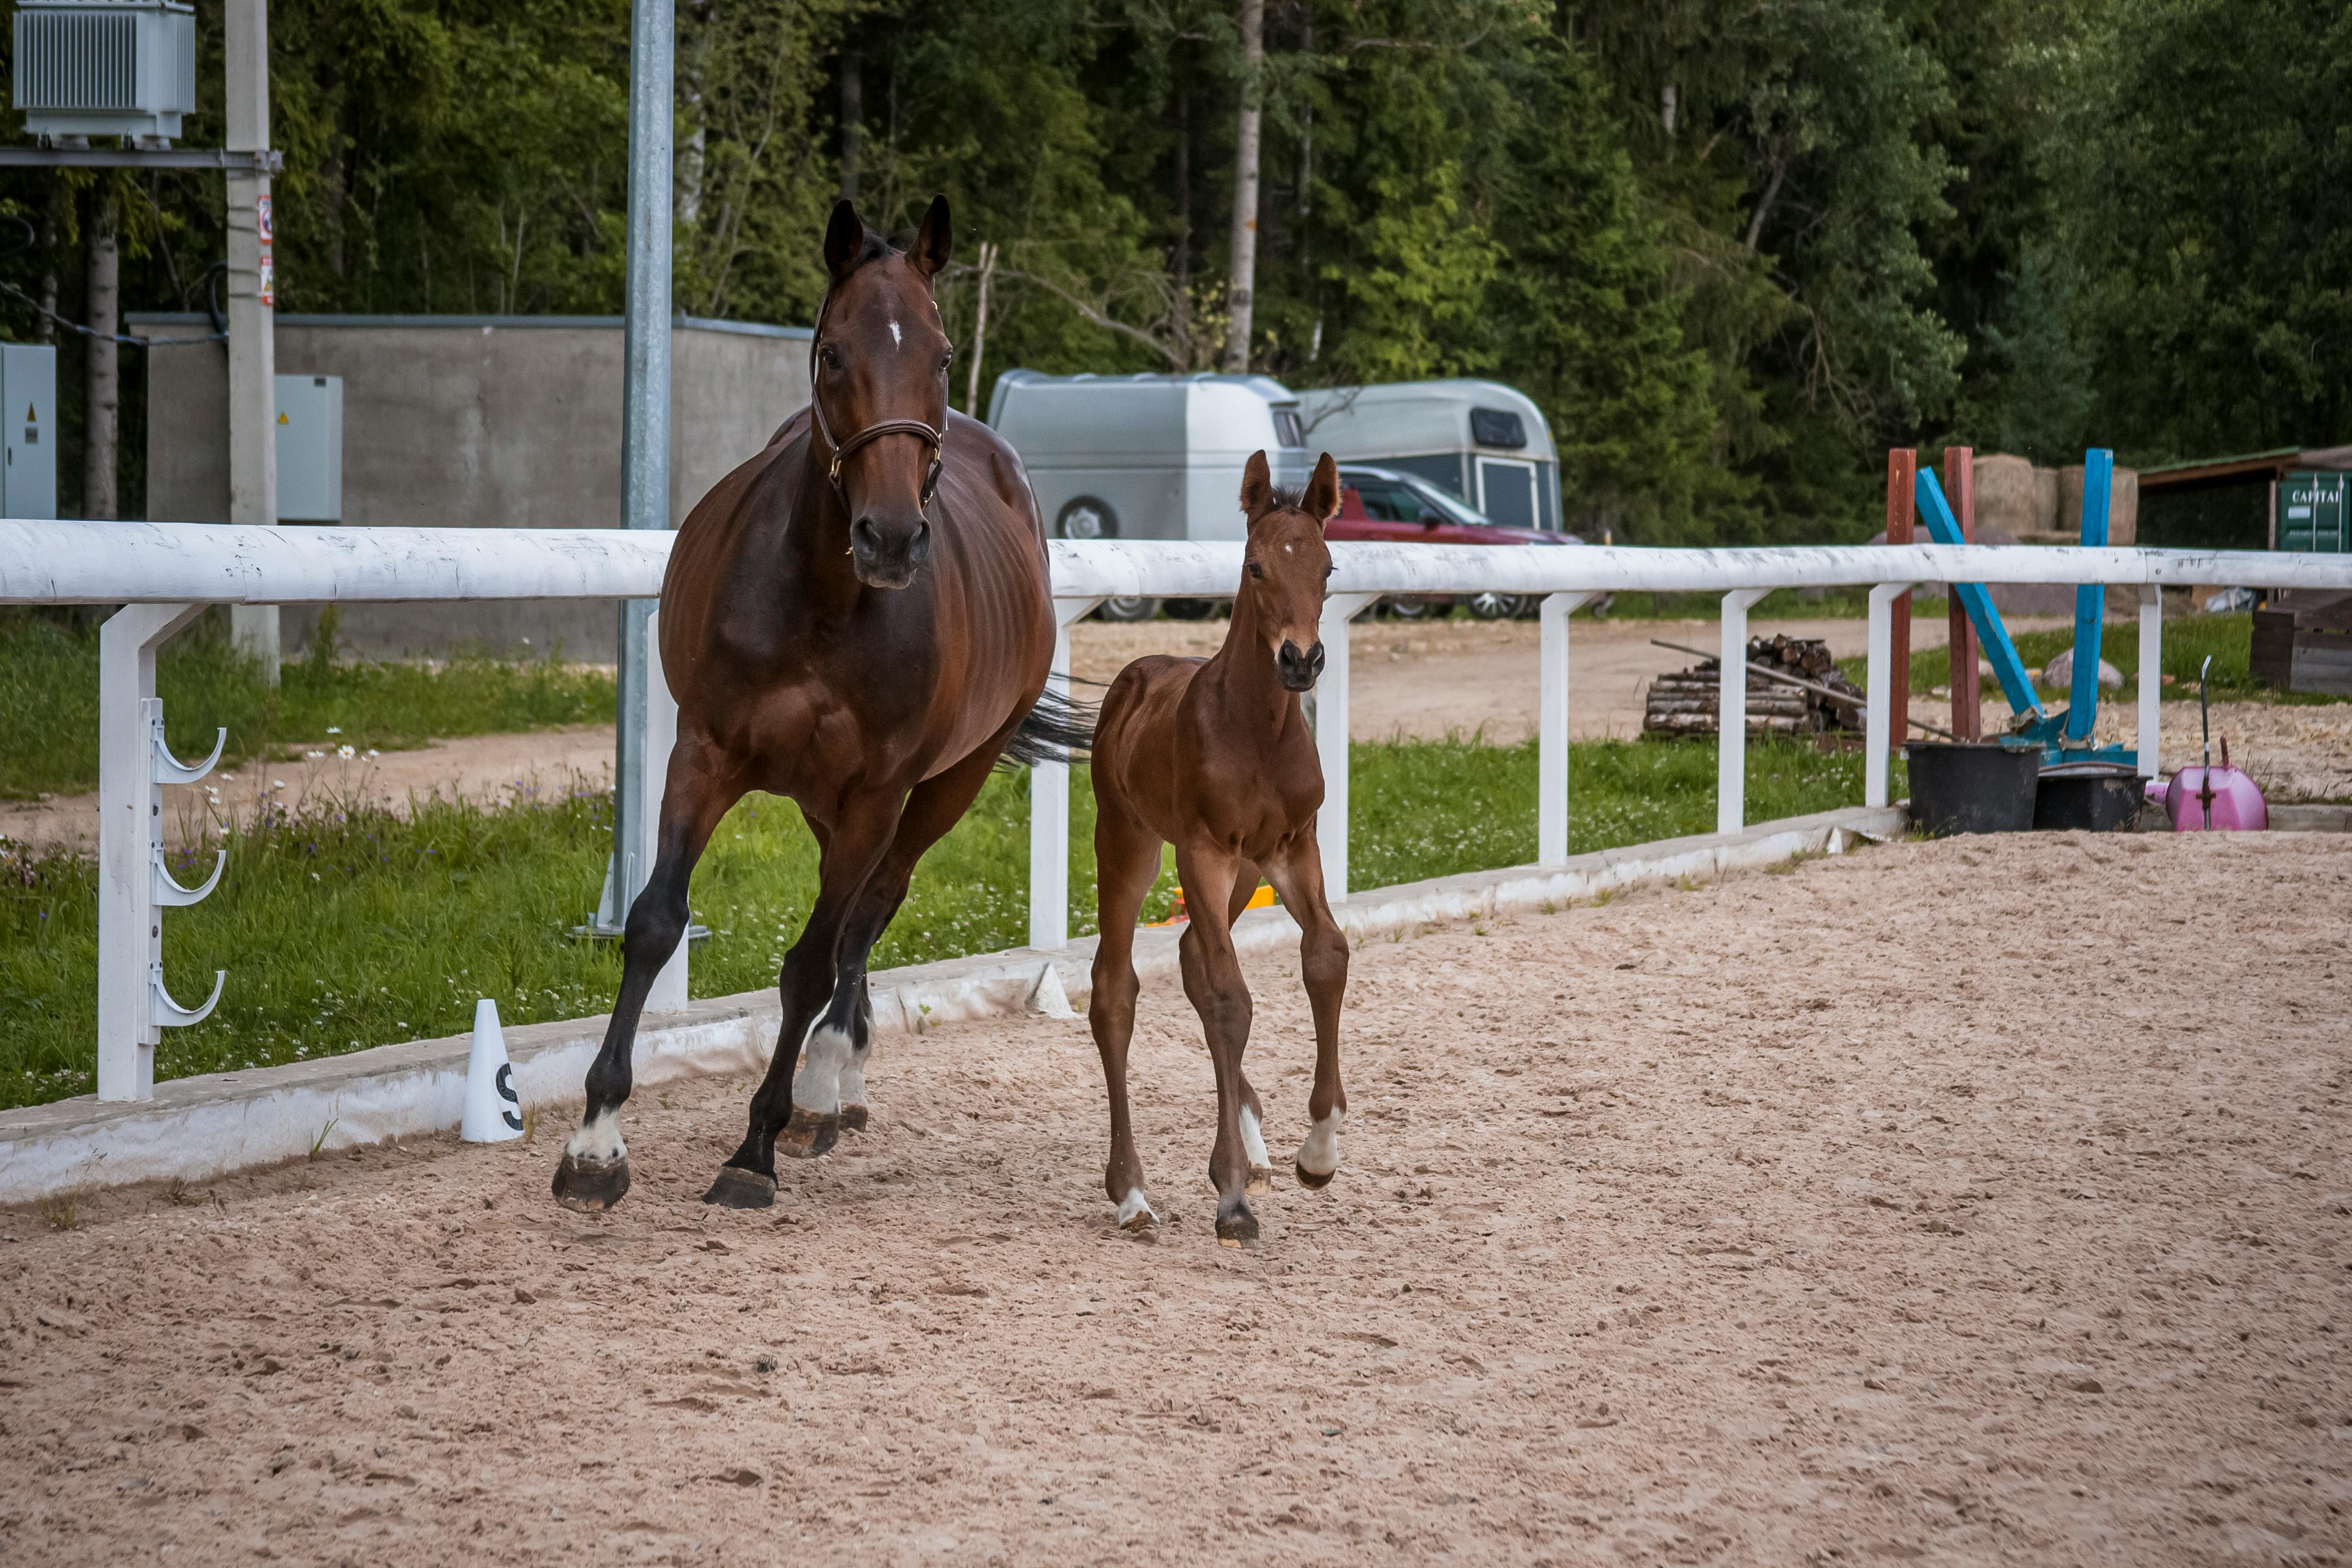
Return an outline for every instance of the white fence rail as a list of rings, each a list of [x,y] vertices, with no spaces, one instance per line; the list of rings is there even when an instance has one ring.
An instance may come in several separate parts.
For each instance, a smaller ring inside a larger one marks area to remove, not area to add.
[[[207,604],[532,598],[628,598],[657,595],[673,535],[618,530],[362,529],[0,521],[0,604],[126,604],[101,635],[100,1099],[146,1099],[161,1028],[194,1019],[163,989],[160,910],[202,895],[158,875],[159,784],[202,775],[157,752],[154,649]],[[1331,897],[1348,896],[1348,619],[1380,595],[1495,592],[1540,596],[1538,860],[1554,865],[1568,858],[1570,612],[1593,595],[1616,590],[1721,593],[1723,667],[1743,667],[1748,607],[1773,587],[1870,587],[1865,805],[1886,805],[1893,706],[1888,687],[1893,603],[1913,585],[1973,582],[2125,585],[2140,590],[2138,768],[2156,773],[2163,586],[2352,587],[2352,558],[2257,552],[1922,545],[1720,550],[1339,544],[1323,626],[1328,663],[1318,691],[1318,739],[1328,790],[1319,828]],[[1057,618],[1056,685],[1066,682],[1069,625],[1108,596],[1229,596],[1242,574],[1242,544],[1055,541],[1050,548]],[[1033,777],[1029,939],[1039,949],[1067,946],[1068,767],[1046,763]],[[1717,826],[1726,832],[1744,826],[1745,681],[1722,684]],[[646,734],[651,822],[676,708],[657,679]],[[658,1003],[684,1003],[684,945],[656,991]]]

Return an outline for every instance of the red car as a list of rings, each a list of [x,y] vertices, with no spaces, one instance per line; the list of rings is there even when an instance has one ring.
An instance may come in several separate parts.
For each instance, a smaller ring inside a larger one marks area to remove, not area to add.
[[[1329,540],[1420,543],[1574,545],[1584,542],[1574,535],[1496,524],[1463,501],[1420,477],[1382,468],[1343,464],[1339,473],[1343,487],[1340,510],[1325,530]],[[1533,610],[1533,597],[1489,592],[1465,596],[1470,614],[1481,619],[1507,619]],[[1391,614],[1406,618],[1444,615],[1454,602],[1448,596],[1433,595],[1391,599],[1385,604]]]

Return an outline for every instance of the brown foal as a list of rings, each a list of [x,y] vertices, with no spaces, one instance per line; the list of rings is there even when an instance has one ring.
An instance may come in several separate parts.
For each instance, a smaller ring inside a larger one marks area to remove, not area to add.
[[[1216,1233],[1224,1245],[1255,1244],[1260,1230],[1245,1193],[1271,1190],[1261,1100],[1241,1068],[1254,1010],[1230,931],[1264,873],[1302,930],[1301,962],[1318,1043],[1308,1133],[1295,1160],[1300,1184],[1320,1189],[1336,1173],[1346,1100],[1339,1071],[1339,1027],[1349,950],[1326,900],[1315,822],[1325,794],[1319,760],[1299,701],[1325,664],[1318,629],[1331,563],[1322,530],[1339,507],[1340,490],[1333,458],[1323,455],[1299,502],[1276,492],[1263,451],[1248,460],[1240,499],[1248,521],[1244,568],[1224,646],[1208,661],[1156,655],[1130,662],[1113,683],[1102,706],[1092,757],[1101,936],[1093,967],[1090,1022],[1106,1073],[1112,1135],[1105,1187],[1129,1229],[1154,1224],[1130,1126],[1126,1075],[1139,984],[1132,960],[1136,917],[1160,869],[1161,843],[1172,843],[1191,918],[1179,943],[1186,993],[1201,1017],[1214,1068],[1219,1106],[1209,1173],[1219,1195]]]

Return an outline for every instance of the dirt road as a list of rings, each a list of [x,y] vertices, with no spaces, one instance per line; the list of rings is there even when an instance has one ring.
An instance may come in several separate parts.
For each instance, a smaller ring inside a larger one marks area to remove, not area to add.
[[[1724,884],[1370,944],[1355,953],[1344,1049],[1352,1110],[1339,1180],[1315,1194],[1279,1176],[1257,1252],[1220,1249],[1204,1184],[1210,1068],[1177,989],[1147,992],[1135,1056],[1138,1134],[1168,1226],[1140,1239],[1118,1232],[1102,1192],[1100,1078],[1083,1023],[976,1023],[881,1046],[875,1128],[816,1164],[788,1164],[773,1212],[712,1211],[698,1199],[740,1130],[747,1080],[665,1085],[627,1113],[638,1188],[613,1215],[583,1220],[545,1195],[565,1119],[545,1114],[533,1145],[374,1149],[175,1194],[142,1189],[84,1201],[63,1233],[30,1211],[0,1211],[0,1541],[24,1563],[2318,1563],[2352,1553],[2352,1167],[2349,1163],[2352,841],[2316,836],[2061,837],[1895,845]],[[1294,965],[1257,963],[1255,1071],[1279,1158],[1301,1134],[1311,1045]]]

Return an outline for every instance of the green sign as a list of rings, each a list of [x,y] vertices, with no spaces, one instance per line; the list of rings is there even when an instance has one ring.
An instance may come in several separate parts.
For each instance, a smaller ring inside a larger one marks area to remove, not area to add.
[[[2352,552],[2352,518],[2347,518],[2347,474],[2342,472],[2290,472],[2281,481],[2278,492],[2277,545],[2280,550],[2339,553]]]

